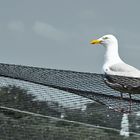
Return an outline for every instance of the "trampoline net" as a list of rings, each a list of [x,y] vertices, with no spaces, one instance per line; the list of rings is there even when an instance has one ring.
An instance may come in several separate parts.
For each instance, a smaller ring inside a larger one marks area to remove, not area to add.
[[[119,92],[109,87],[105,84],[103,80],[103,76],[99,74],[84,73],[69,71],[49,69],[16,65],[0,64],[0,134],[0,138],[3,139],[13,140],[18,139],[22,140],[23,139],[58,140],[86,140],[99,139],[103,140],[114,139],[140,139],[140,117],[139,108],[140,104],[139,102],[140,98],[139,94],[132,95],[132,114],[122,113],[114,110],[121,107],[128,109],[130,103],[127,92],[124,94],[124,98],[121,101]],[[126,80],[129,82],[129,79]],[[126,123],[122,121],[126,121]]]

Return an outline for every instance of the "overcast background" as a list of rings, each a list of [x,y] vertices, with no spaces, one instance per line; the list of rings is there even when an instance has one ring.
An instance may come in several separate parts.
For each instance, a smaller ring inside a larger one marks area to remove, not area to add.
[[[96,0],[1,0],[0,3],[0,62],[5,63],[18,64],[42,67],[51,68],[73,70],[78,71],[91,72],[95,72],[100,73],[102,67],[105,49],[101,46],[94,46],[89,44],[91,39],[95,39],[103,35],[108,34],[114,34],[118,38],[119,42],[119,46],[120,56],[128,63],[140,69],[140,62],[139,64],[140,56],[140,1],[136,0],[135,1],[121,0],[104,0],[100,1]]]

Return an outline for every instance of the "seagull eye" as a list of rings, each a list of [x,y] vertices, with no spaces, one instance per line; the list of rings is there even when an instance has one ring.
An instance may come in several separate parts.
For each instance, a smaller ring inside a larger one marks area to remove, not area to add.
[[[103,39],[108,39],[108,37],[104,37]]]

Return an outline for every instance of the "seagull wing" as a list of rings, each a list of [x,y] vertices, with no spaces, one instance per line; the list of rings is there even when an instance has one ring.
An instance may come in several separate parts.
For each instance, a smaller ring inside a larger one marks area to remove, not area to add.
[[[134,67],[122,62],[123,63],[119,63],[109,66],[109,70],[110,70],[109,74],[116,75],[125,76],[132,77],[136,77],[140,78],[140,70],[139,70]]]
[[[123,90],[123,92],[136,93],[140,93],[140,71],[134,67],[122,62],[123,63],[118,63],[110,66],[109,69],[109,71],[106,76],[107,81],[106,84],[116,90],[118,90],[122,92]]]
[[[132,66],[129,65],[125,63],[119,63],[112,65],[108,68],[111,68],[109,69],[115,72],[139,72],[140,74],[140,71]]]

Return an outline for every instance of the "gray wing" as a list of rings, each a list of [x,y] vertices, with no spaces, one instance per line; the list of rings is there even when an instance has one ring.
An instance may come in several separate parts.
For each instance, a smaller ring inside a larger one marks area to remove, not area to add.
[[[108,86],[113,88],[114,89],[122,92],[135,93],[140,93],[140,71],[137,69],[125,63],[119,63],[112,65],[109,67],[109,71],[110,70],[108,74],[110,74],[106,76],[107,80],[107,82],[105,82]]]
[[[125,77],[113,75],[108,75],[104,77],[104,80],[105,84],[114,89],[121,92],[140,94],[140,78]]]
[[[109,67],[111,71],[118,72],[139,72],[140,74],[140,71],[137,69],[125,63],[119,63],[112,65]]]

